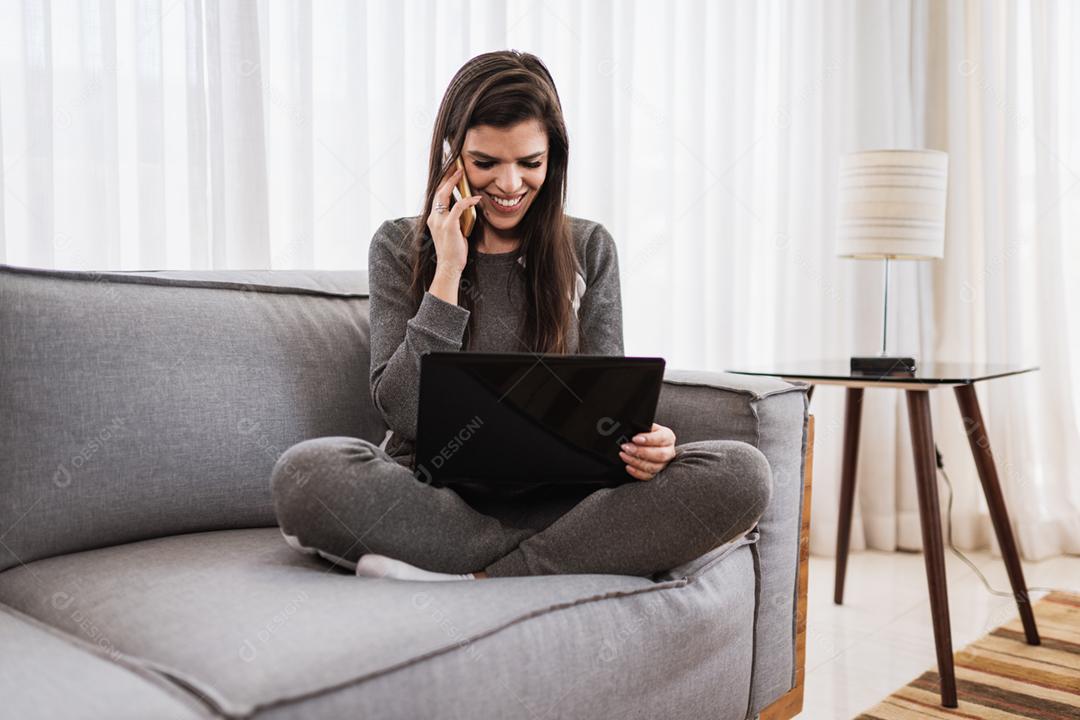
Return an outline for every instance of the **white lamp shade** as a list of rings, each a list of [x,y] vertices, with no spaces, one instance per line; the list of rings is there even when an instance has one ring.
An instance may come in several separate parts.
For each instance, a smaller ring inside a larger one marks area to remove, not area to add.
[[[839,256],[862,258],[921,259],[943,257],[946,218],[948,156],[943,151],[921,150],[872,150],[848,154],[841,159],[839,178],[839,206],[836,251]]]

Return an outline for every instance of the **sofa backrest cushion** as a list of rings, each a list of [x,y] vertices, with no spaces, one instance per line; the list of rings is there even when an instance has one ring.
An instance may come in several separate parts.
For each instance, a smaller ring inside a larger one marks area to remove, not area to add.
[[[43,270],[0,265],[0,570],[53,555],[186,532],[276,525],[270,493],[270,473],[278,455],[293,444],[313,436],[346,435],[381,442],[387,429],[369,393],[369,337],[366,271],[305,271],[109,273]]]

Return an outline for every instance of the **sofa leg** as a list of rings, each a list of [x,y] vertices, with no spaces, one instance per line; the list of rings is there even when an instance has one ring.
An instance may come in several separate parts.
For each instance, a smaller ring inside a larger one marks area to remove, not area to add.
[[[803,708],[806,640],[809,542],[814,436],[814,417],[811,413],[808,418],[807,440],[800,535],[796,627],[796,640],[795,655],[796,671],[795,686],[774,702],[762,709],[759,716],[760,720],[788,720],[800,714]]]

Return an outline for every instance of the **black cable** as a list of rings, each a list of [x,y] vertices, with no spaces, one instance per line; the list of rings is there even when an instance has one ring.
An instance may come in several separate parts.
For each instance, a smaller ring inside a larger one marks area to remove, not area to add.
[[[953,545],[952,534],[951,514],[953,501],[953,487],[945,469],[942,455],[935,443],[935,448],[937,468],[941,473],[948,489],[948,496],[946,512],[946,541],[950,551],[975,572],[989,593],[1002,597],[1015,598],[1014,593],[995,590],[975,564]],[[1053,591],[1053,588],[1037,587],[1028,587],[1026,591]]]

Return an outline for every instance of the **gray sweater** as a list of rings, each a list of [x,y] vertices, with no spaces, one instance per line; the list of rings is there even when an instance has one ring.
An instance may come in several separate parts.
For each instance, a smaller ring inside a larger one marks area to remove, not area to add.
[[[418,309],[413,307],[409,294],[411,271],[408,235],[415,216],[385,221],[374,234],[369,253],[371,352],[370,384],[373,400],[392,432],[382,445],[400,464],[412,467],[417,420],[420,355],[428,351],[461,351],[470,311],[425,292]],[[599,355],[623,355],[622,311],[617,252],[614,240],[602,224],[567,215],[584,278],[579,275],[573,297],[574,315],[571,328],[570,353]],[[513,251],[505,253],[477,253],[476,288],[458,290],[472,293],[477,312],[477,323],[472,329],[468,351],[501,352],[530,351],[516,332],[525,310],[523,262],[515,262]]]

